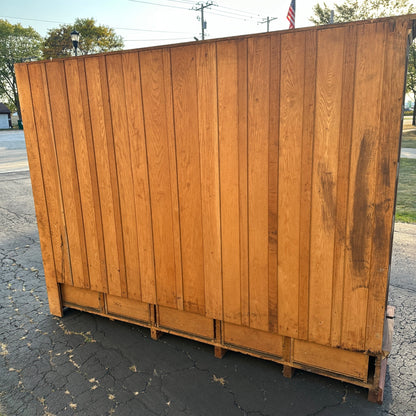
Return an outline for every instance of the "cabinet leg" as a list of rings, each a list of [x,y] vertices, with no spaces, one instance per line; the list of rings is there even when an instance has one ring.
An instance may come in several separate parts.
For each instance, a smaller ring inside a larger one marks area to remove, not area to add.
[[[217,358],[222,359],[225,354],[226,354],[227,350],[227,349],[218,346],[214,346],[214,356]]]
[[[376,361],[375,378],[375,382],[373,388],[370,388],[368,394],[368,401],[380,404],[384,403],[383,402],[383,398],[387,367],[387,358],[381,358],[383,359],[378,358]]]
[[[374,388],[376,389],[369,389],[368,394],[368,401],[375,403],[382,404],[383,400],[383,390],[379,388]]]
[[[283,376],[287,378],[292,378],[292,377],[294,373],[294,368],[290,366],[287,365],[283,365]]]
[[[160,331],[155,328],[150,328],[151,339],[152,338],[154,340],[158,340],[163,334],[164,333]]]

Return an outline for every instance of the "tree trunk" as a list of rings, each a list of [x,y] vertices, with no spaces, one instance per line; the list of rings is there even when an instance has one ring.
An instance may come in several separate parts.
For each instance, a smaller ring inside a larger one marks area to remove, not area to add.
[[[14,95],[14,103],[16,107],[16,110],[18,114],[18,119],[21,120],[22,118],[21,113],[20,102],[18,94],[17,87],[16,87]]]
[[[18,115],[18,119],[20,120],[22,119],[20,106],[20,102],[18,101],[17,100],[16,106]],[[415,121],[415,113],[413,116],[413,124]]]

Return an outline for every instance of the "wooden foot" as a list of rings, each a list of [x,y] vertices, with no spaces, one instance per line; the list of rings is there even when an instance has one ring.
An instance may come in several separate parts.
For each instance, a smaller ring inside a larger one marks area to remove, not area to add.
[[[214,346],[214,354],[216,358],[222,359],[225,354],[226,354],[227,351],[228,350],[218,346]]]
[[[51,283],[48,282],[48,274],[45,278],[46,280],[46,284],[48,296],[49,308],[51,314],[59,317],[63,317],[63,300],[61,292],[61,285],[57,284],[55,280]]]
[[[380,404],[380,406],[383,402],[384,387],[385,383],[387,366],[387,358],[383,358],[385,359],[381,359],[380,368],[380,374],[379,379],[378,386],[372,389],[369,389],[368,396],[368,401]]]
[[[287,365],[283,365],[283,376],[287,378],[292,378],[292,377],[294,373],[294,368],[290,366]]]
[[[164,333],[160,331],[155,328],[150,328],[151,339],[152,338],[154,340],[158,340],[163,334]]]
[[[382,404],[383,400],[383,390],[379,389],[381,388],[378,388],[374,389],[369,389],[368,396],[368,401],[375,403]]]

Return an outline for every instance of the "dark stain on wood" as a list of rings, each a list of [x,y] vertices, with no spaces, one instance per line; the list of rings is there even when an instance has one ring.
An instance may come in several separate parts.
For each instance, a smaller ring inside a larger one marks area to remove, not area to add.
[[[375,225],[373,241],[374,246],[376,253],[382,252],[386,246],[386,241],[390,240],[386,238],[386,232],[390,227],[386,221],[386,217],[391,209],[391,199],[386,199],[379,202],[375,207],[376,214],[375,217]]]
[[[366,267],[367,260],[367,247],[369,240],[367,239],[368,215],[368,195],[369,191],[368,186],[368,164],[371,157],[371,150],[370,141],[368,137],[372,133],[368,131],[364,134],[360,147],[360,151],[357,163],[355,175],[355,186],[353,208],[353,225],[350,240],[350,244],[352,252],[353,267],[356,274],[361,274]]]
[[[391,170],[389,162],[389,160],[385,155],[382,160],[381,166],[382,182],[385,187],[388,188],[390,187],[390,174]]]
[[[329,171],[325,171],[325,166],[319,162],[319,173],[321,184],[321,196],[323,200],[322,207],[322,217],[324,225],[327,231],[332,230],[334,226],[336,215],[336,186],[333,173]]]

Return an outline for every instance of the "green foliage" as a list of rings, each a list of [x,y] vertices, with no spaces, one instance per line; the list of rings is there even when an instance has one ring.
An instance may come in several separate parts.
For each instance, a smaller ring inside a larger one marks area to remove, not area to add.
[[[406,84],[406,92],[413,94],[413,101],[416,102],[416,47],[414,43],[409,47],[408,64]],[[413,115],[412,124],[415,125],[416,123],[416,104],[412,114]]]
[[[334,23],[346,22],[398,15],[413,13],[416,9],[410,0],[365,0],[361,1],[347,0],[341,4],[334,4]],[[322,7],[318,2],[313,8],[314,16],[310,17],[310,21],[317,25],[329,24],[331,10],[324,2]]]
[[[18,24],[13,25],[6,20],[0,20],[0,99],[8,103],[10,110],[17,109],[20,119],[20,109],[14,68],[14,64],[20,62],[27,60],[37,60],[41,55],[41,50],[42,38],[33,28],[29,27],[26,28]]]
[[[122,49],[124,45],[122,38],[115,33],[114,29],[101,25],[97,25],[93,18],[86,18],[84,19],[76,19],[73,25],[61,25],[57,28],[49,30],[43,46],[43,54],[45,59],[69,56],[73,56],[73,47],[70,34],[75,28],[80,34],[79,48],[83,54],[90,54]]]
[[[396,220],[403,222],[416,223],[416,189],[415,185],[416,179],[416,159],[406,159],[402,158],[400,161],[400,168],[398,189],[397,193],[396,214]]]
[[[415,97],[416,95],[416,48],[414,44],[412,44],[409,49],[408,62],[408,71],[406,87],[407,92],[411,92]]]
[[[401,147],[404,148],[416,148],[416,129],[405,129],[407,130],[403,130],[402,137]],[[413,111],[410,111],[410,115],[413,115]]]
[[[15,113],[14,112],[18,111],[17,106],[12,102],[8,101],[5,103],[11,112],[11,113]]]

